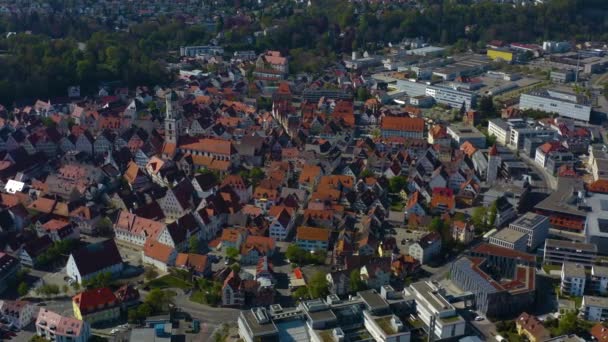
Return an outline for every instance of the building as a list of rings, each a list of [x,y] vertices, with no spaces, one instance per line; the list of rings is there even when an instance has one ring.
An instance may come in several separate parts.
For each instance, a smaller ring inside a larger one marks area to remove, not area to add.
[[[263,341],[279,341],[278,333],[278,329],[271,317],[269,312],[264,307],[259,307],[246,311],[241,311],[237,322],[239,329],[239,334],[246,342]]]
[[[184,46],[180,47],[180,56],[185,57],[194,57],[200,55],[223,55],[224,51],[223,47],[217,46],[212,46],[209,45],[205,46]]]
[[[105,241],[85,246],[71,253],[66,266],[66,272],[69,277],[75,280],[80,284],[84,281],[89,279],[101,273],[109,273],[113,276],[119,275],[123,269],[123,261],[114,240],[110,239]]]
[[[489,244],[480,244],[471,250],[470,255],[461,257],[452,264],[450,273],[452,282],[462,290],[472,292],[475,298],[476,310],[490,317],[502,317],[520,313],[535,304],[536,281],[535,264],[535,257],[529,254]]]
[[[591,104],[588,98],[584,97],[583,95],[571,94],[548,89],[543,90],[536,90],[520,96],[520,103],[519,105],[521,110],[533,109],[556,114],[585,122],[589,122],[591,113]]]
[[[0,293],[4,292],[7,288],[11,280],[15,277],[16,273],[20,270],[20,265],[19,260],[13,257],[6,253],[0,252]]]
[[[36,321],[36,334],[41,337],[47,340],[57,342],[87,342],[91,335],[90,327],[88,323],[75,318],[62,316],[45,308],[40,308]]]
[[[433,284],[429,282],[417,282],[412,284],[404,290],[404,293],[413,295],[416,303],[416,312],[425,325],[430,327],[434,325],[434,338],[441,339],[451,338],[464,335],[466,322],[463,318],[458,315],[454,306],[448,302],[445,298]],[[434,324],[430,323],[434,320]]]
[[[562,264],[560,290],[562,294],[570,296],[575,296],[579,297],[584,295],[585,290],[586,280],[587,278],[585,269],[583,265],[572,263],[566,262]]]
[[[141,252],[142,257],[142,261],[144,264],[153,266],[158,269],[164,272],[167,272],[169,267],[174,266],[177,256],[177,250],[172,247],[159,242],[152,239],[148,239],[145,244],[143,249]]]
[[[501,157],[499,156],[496,144],[494,144],[490,149],[488,153],[488,165],[486,175],[486,181],[489,185],[493,185],[496,181],[498,177],[498,172],[500,167],[501,161]]]
[[[594,264],[597,257],[597,246],[594,244],[577,242],[564,240],[546,239],[545,243],[543,259],[545,264],[551,264],[555,265],[564,263],[565,262],[570,262],[580,264],[586,266],[590,266]]]
[[[470,110],[471,108],[476,106],[476,102],[477,94],[474,92],[458,88],[436,85],[428,85],[424,95],[433,97],[437,103],[445,104],[453,108],[460,109],[464,103],[464,105],[466,110]]]
[[[255,78],[262,80],[277,81],[285,78],[289,71],[288,59],[281,55],[280,51],[267,51],[259,56],[255,64],[255,69],[253,74]]]
[[[514,52],[506,49],[490,48],[488,49],[487,50],[487,57],[488,57],[494,61],[499,60],[504,61],[510,63],[514,61],[515,57],[515,56]]]
[[[590,296],[585,295],[583,298],[580,311],[584,319],[591,321],[605,321],[608,317],[608,298],[604,297]]]
[[[593,265],[589,274],[587,274],[587,278],[586,283],[587,287],[586,289],[590,294],[595,295],[605,296],[608,292],[608,267],[603,266]]]
[[[303,249],[313,252],[314,251],[326,251],[328,247],[329,240],[330,234],[330,230],[323,228],[308,227],[304,226],[297,227],[296,238],[296,245]]]
[[[364,326],[376,342],[409,342],[411,337],[411,333],[397,316],[393,314],[387,315],[374,315],[367,310],[363,311],[364,319]]]
[[[506,146],[514,150],[523,150],[526,139],[540,138],[545,140],[543,142],[554,140],[556,135],[556,131],[552,129],[537,125],[535,120],[529,121],[519,118],[505,120],[503,119],[491,119],[488,123],[488,134],[496,136],[496,142],[501,145]]]
[[[402,137],[407,138],[422,139],[424,138],[425,124],[424,120],[420,118],[402,117],[386,116],[382,119],[380,126],[383,138],[394,137]]]
[[[528,235],[528,240],[527,245],[530,250],[534,250],[545,241],[549,232],[549,217],[542,215],[528,212],[511,223],[508,227],[514,230],[519,231]]]
[[[589,151],[589,159],[588,163],[591,167],[594,181],[603,180],[608,180],[608,146],[601,144],[597,144],[593,145],[590,145],[588,149]]]
[[[496,138],[496,142],[501,145],[506,146],[509,140],[510,127],[505,120],[496,118],[498,119],[492,119],[488,121],[488,133],[491,137],[492,135]]]
[[[564,69],[560,70],[552,70],[550,73],[550,78],[552,82],[559,83],[567,83],[575,81],[575,75],[576,77],[574,70],[570,69]]]
[[[106,288],[100,288],[87,290],[78,294],[72,298],[73,309],[74,315],[77,319],[82,320],[92,325],[97,323],[104,322],[114,321],[120,318],[121,304],[115,295],[109,288],[105,287]]]
[[[163,234],[167,236],[166,225],[162,222],[156,221],[139,216],[125,210],[120,212],[114,225],[115,239],[122,241],[138,246],[143,247],[146,241],[149,237],[155,239],[160,239]]]
[[[489,243],[495,245],[506,248],[520,251],[525,252],[527,248],[528,236],[527,234],[510,228],[504,228],[493,235],[489,237]]]
[[[435,257],[440,254],[442,245],[441,236],[436,232],[431,232],[422,237],[420,240],[415,242],[410,245],[408,251],[411,256],[416,259],[419,260],[421,265],[427,264]]]
[[[486,136],[480,132],[477,128],[459,123],[451,123],[447,128],[447,132],[458,147],[467,142],[468,142],[478,149],[482,149],[486,147]]]
[[[39,307],[32,303],[26,301],[18,300],[0,300],[0,314],[4,319],[8,320],[8,325],[11,325],[19,329],[22,329],[31,323],[36,316],[39,309]]]
[[[531,315],[524,311],[515,321],[518,335],[522,335],[526,337],[530,342],[544,342],[548,340],[551,336],[549,331],[545,328],[540,320],[535,316]]]

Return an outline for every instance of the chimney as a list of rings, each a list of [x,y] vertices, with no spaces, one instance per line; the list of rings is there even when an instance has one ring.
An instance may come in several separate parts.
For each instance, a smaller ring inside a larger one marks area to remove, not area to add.
[[[352,60],[356,60],[357,58],[357,53],[356,51],[352,51]]]

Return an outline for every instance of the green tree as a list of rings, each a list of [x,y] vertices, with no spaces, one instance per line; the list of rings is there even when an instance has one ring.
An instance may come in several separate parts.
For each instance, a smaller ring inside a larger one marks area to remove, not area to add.
[[[225,253],[226,253],[226,257],[233,261],[236,260],[239,254],[239,250],[233,247],[227,247]]]
[[[359,87],[357,90],[357,100],[361,101],[365,101],[369,99],[371,96],[369,92],[366,87]]]
[[[199,239],[195,236],[191,236],[189,240],[189,252],[192,253],[196,254],[199,253],[200,249],[200,243]]]
[[[172,300],[173,294],[169,292],[158,289],[152,289],[145,298],[144,303],[148,304],[152,309],[154,313],[166,312],[169,308],[169,305],[172,304]]]
[[[365,290],[366,286],[364,282],[361,279],[360,273],[359,269],[355,268],[350,274],[349,281],[349,286],[350,292],[356,293],[356,292],[360,291]]]
[[[144,271],[144,277],[146,280],[150,280],[155,279],[159,275],[155,268],[151,267],[146,267]]]
[[[311,278],[308,284],[309,293],[311,298],[313,299],[325,297],[329,292],[328,287],[328,283],[326,279],[326,274],[323,272],[316,272]]]
[[[496,116],[496,109],[494,105],[493,98],[492,96],[483,96],[480,101],[479,106],[479,110],[483,117],[486,118],[491,118]]]
[[[297,300],[301,300],[299,299],[305,300],[310,299],[310,294],[307,287],[306,287],[303,286],[298,288],[292,293],[292,297]]]
[[[408,180],[406,176],[396,176],[389,179],[389,191],[392,193],[398,193],[403,190],[407,189]]]
[[[108,217],[104,216],[97,222],[96,227],[97,233],[100,235],[105,236],[111,233],[113,224],[112,223],[112,222]]]
[[[307,251],[294,244],[292,244],[287,247],[286,253],[285,251],[285,256],[290,262],[301,263],[305,262],[307,258]]]
[[[477,207],[473,209],[471,217],[471,220],[476,229],[480,231],[485,231],[487,228],[486,218],[487,212],[487,208],[482,206],[481,207]]]
[[[497,216],[497,203],[498,202],[494,201],[489,208],[487,214],[487,223],[489,227],[494,227],[495,225],[496,220]]]
[[[19,296],[25,296],[29,291],[29,287],[27,283],[25,282],[21,282],[18,287],[17,291],[18,291]]]

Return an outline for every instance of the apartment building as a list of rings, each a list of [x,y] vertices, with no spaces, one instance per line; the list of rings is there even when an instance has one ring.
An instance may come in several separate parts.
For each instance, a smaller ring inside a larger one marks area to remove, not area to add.
[[[545,264],[551,264],[555,265],[564,263],[565,262],[571,262],[587,266],[593,265],[597,256],[597,246],[594,244],[562,240],[546,239],[543,258]]]
[[[464,125],[464,124],[453,123],[447,127],[447,132],[454,142],[455,141],[457,146],[461,146],[463,143],[468,142],[477,148],[482,149],[486,147],[486,136],[473,126]]]
[[[604,297],[590,296],[583,296],[583,298],[580,311],[583,316],[585,320],[592,321],[605,321],[608,317],[608,298]]]
[[[584,266],[579,264],[571,263],[566,262],[562,264],[560,290],[562,294],[571,296],[575,296],[579,297],[583,295],[585,291],[586,281],[587,278]]]
[[[527,234],[510,228],[505,228],[492,235],[489,239],[489,243],[495,245],[506,248],[520,251],[525,252],[527,248],[528,236]]]

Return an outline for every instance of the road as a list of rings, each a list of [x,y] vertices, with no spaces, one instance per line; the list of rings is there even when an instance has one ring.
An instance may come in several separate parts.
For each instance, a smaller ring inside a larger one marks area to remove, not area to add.
[[[557,178],[552,175],[545,169],[538,166],[535,161],[528,157],[523,154],[520,154],[520,159],[524,162],[531,168],[536,171],[538,175],[542,178],[546,188],[553,190],[557,189]]]

